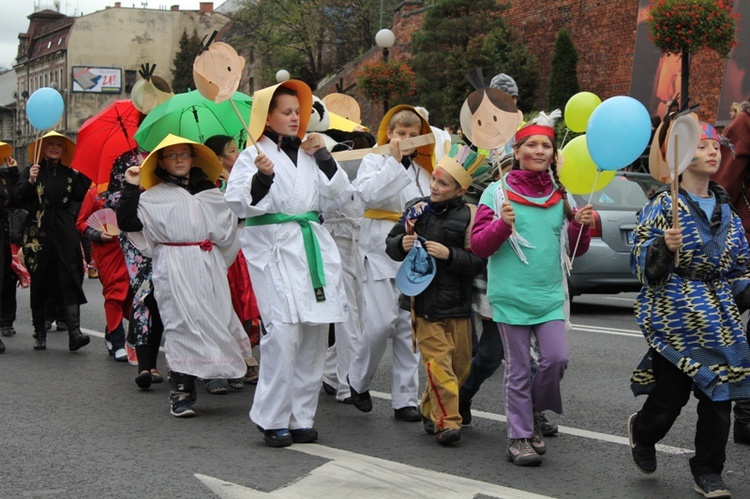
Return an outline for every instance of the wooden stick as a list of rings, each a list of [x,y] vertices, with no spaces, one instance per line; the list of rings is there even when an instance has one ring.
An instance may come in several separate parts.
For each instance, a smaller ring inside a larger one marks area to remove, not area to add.
[[[35,141],[34,156],[32,165],[39,164],[43,144],[43,140],[39,140],[42,138],[40,131],[37,131]]]
[[[248,125],[245,121],[240,112],[233,99],[231,97],[229,100],[236,114],[240,120],[248,135],[248,137],[258,153],[259,155],[261,152],[257,144],[254,140],[251,133]]]
[[[385,144],[373,148],[359,149],[332,153],[333,158],[337,161],[344,161],[360,159],[367,155],[372,153],[377,154],[387,154],[389,151],[389,144]],[[399,141],[399,150],[405,150],[412,149],[418,147],[435,143],[435,138],[431,133]]]
[[[597,184],[602,170],[597,168],[597,175],[589,197],[587,203],[587,205],[591,204],[594,194],[596,190]],[[580,241],[583,230],[583,226],[579,231],[574,250],[571,256],[571,269],[575,258],[576,254]]]
[[[675,134],[674,141],[675,139],[674,156],[674,170],[672,186],[672,205],[673,203],[672,226],[673,229],[679,229],[678,211],[679,195],[679,163],[678,155],[679,147],[679,135]],[[675,268],[680,266],[679,247],[675,252],[675,259],[674,264]]]

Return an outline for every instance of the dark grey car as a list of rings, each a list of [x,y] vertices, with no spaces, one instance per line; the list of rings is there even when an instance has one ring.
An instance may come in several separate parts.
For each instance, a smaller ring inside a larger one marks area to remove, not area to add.
[[[650,195],[662,185],[648,174],[618,171],[611,183],[601,190],[594,193],[592,200],[594,211],[594,221],[590,227],[591,244],[587,253],[575,259],[569,280],[569,292],[571,297],[585,293],[610,293],[640,291],[641,285],[630,270],[629,262],[637,213],[646,203]],[[585,206],[588,196],[574,195],[577,206]]]

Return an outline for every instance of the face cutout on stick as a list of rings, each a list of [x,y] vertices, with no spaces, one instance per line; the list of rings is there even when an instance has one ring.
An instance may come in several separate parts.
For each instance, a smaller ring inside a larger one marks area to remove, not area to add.
[[[241,56],[228,44],[221,42],[213,42],[208,45],[195,60],[193,67],[193,76],[196,87],[200,94],[208,99],[218,103],[228,100],[238,89],[243,68],[246,60]]]
[[[520,115],[513,99],[509,94],[501,90],[493,88],[482,88],[471,93],[462,106],[460,114],[460,120],[463,133],[475,146],[486,149],[495,149],[501,147],[513,137],[520,123]]]

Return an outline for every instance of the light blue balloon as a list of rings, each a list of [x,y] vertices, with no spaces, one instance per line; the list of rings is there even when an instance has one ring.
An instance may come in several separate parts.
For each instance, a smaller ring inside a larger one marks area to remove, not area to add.
[[[37,90],[29,97],[26,107],[26,113],[30,123],[35,129],[42,130],[48,129],[57,123],[62,115],[64,108],[64,102],[60,93],[55,89],[48,87],[44,87]]]
[[[649,141],[651,134],[651,121],[647,110],[638,100],[627,96],[616,96],[606,100],[593,111],[586,128],[587,146],[590,156],[601,170],[615,170],[628,166],[642,155]]]

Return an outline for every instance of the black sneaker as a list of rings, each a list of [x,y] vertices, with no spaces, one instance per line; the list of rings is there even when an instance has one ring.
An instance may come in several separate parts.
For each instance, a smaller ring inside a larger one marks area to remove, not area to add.
[[[181,418],[187,418],[195,416],[196,414],[189,399],[185,398],[177,401],[171,405],[170,414],[176,417]]]
[[[328,395],[333,395],[336,393],[336,389],[332,386],[324,381],[322,383],[323,391]]]
[[[638,413],[634,413],[628,418],[627,429],[628,427],[629,446],[631,458],[638,469],[645,474],[650,474],[654,472],[657,466],[655,446],[648,446],[637,443],[634,434],[634,423]]]
[[[292,429],[288,431],[292,434],[291,435],[293,443],[311,443],[317,441],[318,437],[318,431],[314,428],[302,428],[300,429]]]
[[[395,419],[407,422],[418,422],[422,420],[422,416],[416,406],[408,406],[393,410]]]
[[[541,432],[542,436],[553,436],[557,434],[559,430],[557,425],[547,420],[545,415],[542,411],[538,413],[535,413],[535,417],[539,418]]]
[[[459,398],[459,413],[462,418],[462,426],[466,426],[470,424],[472,420],[471,405],[472,402],[471,399],[463,399]]]
[[[353,404],[357,409],[363,412],[368,412],[372,411],[373,406],[369,390],[361,393],[356,392],[349,382],[348,376],[347,379],[347,383],[349,383],[351,396]]]
[[[431,435],[435,434],[435,429],[434,424],[431,419],[426,417],[422,416],[423,428],[426,433]]]
[[[728,488],[719,474],[707,474],[707,475],[694,476],[694,490],[707,498],[728,498],[732,496]]]
[[[13,326],[2,326],[4,327],[0,327],[0,335],[4,337],[10,337],[15,336],[16,332]]]
[[[288,429],[277,429],[265,430],[258,425],[258,429],[264,434],[264,440],[267,446],[276,448],[285,447],[292,445],[293,441],[292,435]]]

